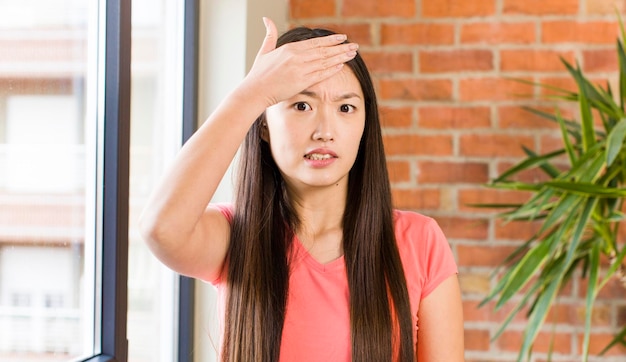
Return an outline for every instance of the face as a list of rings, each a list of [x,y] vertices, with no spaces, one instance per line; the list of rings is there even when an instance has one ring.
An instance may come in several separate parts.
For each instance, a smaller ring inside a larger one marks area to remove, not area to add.
[[[305,90],[295,96],[266,109],[267,131],[264,138],[269,142],[273,157],[289,187],[296,190],[311,187],[340,186],[346,189],[348,174],[356,158],[365,123],[365,112],[364,97],[359,82],[350,68],[346,66],[337,74]]]

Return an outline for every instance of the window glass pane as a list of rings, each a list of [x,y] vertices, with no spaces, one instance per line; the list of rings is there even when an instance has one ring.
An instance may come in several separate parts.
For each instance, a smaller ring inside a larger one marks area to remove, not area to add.
[[[147,361],[175,361],[177,333],[177,302],[176,275],[166,268],[150,253],[137,230],[137,221],[147,198],[164,169],[180,147],[182,135],[182,112],[183,0],[134,0],[132,4],[132,69],[130,170],[129,263],[128,297],[129,301],[128,320],[129,360],[134,362]]]
[[[96,167],[92,149],[95,142],[95,113],[88,99],[96,99],[93,91],[95,60],[89,55],[95,44],[94,30],[97,26],[97,3],[84,0],[32,0],[8,1],[0,0],[0,361],[61,361],[94,354],[94,218],[95,198],[93,182]]]

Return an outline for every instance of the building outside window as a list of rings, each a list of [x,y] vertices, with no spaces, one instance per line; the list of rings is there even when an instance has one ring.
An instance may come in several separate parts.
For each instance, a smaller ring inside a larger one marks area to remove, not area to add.
[[[16,2],[0,0],[0,361],[63,361],[87,358],[99,353],[100,326],[98,297],[101,293],[98,275],[101,264],[99,248],[100,182],[102,122],[101,117],[102,78],[101,74],[104,0],[23,0]],[[139,238],[136,221],[150,190],[182,143],[184,13],[185,0],[133,0],[132,5],[132,61],[129,223],[128,298],[129,361],[175,361],[178,347],[179,278],[158,263]]]

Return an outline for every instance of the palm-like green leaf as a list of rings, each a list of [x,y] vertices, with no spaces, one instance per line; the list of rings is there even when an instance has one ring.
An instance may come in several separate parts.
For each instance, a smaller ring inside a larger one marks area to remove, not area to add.
[[[626,136],[626,119],[622,118],[610,132],[607,138],[607,143],[606,158],[607,166],[611,166],[619,154],[624,148],[624,140]]]
[[[492,182],[495,183],[504,182],[512,175],[517,174],[522,171],[538,166],[542,166],[546,164],[546,162],[555,157],[562,155],[564,152],[564,150],[558,150],[547,154],[539,156],[533,154],[520,163],[506,171],[496,179]],[[550,168],[546,170],[549,175],[554,175],[554,172],[558,172],[554,167],[550,167]],[[527,150],[527,154],[531,152],[530,150]]]
[[[589,88],[579,68],[573,68],[567,61],[563,60],[563,62],[577,83],[579,88],[578,102],[580,110],[581,116],[582,142],[583,151],[585,151],[592,147],[595,143],[595,130],[592,115],[591,108],[589,104]]]
[[[566,125],[560,114],[560,113],[557,109],[556,113],[556,117],[560,127],[562,139],[565,147],[565,151],[566,151],[570,161],[571,166],[572,165],[576,164],[578,158],[576,154],[575,150],[568,135]]]
[[[583,346],[583,361],[586,362],[588,355],[588,350],[591,327],[591,320],[594,302],[597,295],[598,275],[600,260],[600,245],[596,243],[593,245],[591,254],[590,267],[590,274],[587,288],[586,303],[586,309],[585,328]]]
[[[615,337],[600,353],[602,355],[604,354],[615,345],[620,344],[624,346],[626,346],[626,325]]]
[[[493,338],[498,337],[518,313],[527,308],[527,322],[518,361],[530,357],[533,344],[560,289],[572,278],[577,276],[576,270],[582,270],[582,276],[588,279],[585,306],[585,332],[582,343],[583,359],[587,360],[593,307],[598,292],[623,269],[626,258],[626,246],[618,244],[617,239],[620,225],[626,218],[623,212],[626,195],[626,119],[624,108],[626,101],[626,54],[623,41],[617,40],[617,50],[619,65],[619,95],[614,95],[608,81],[605,86],[595,85],[586,78],[578,65],[574,66],[562,59],[563,64],[578,86],[575,92],[526,80],[518,80],[523,83],[550,89],[554,94],[548,98],[561,102],[575,102],[579,110],[579,119],[564,119],[558,109],[553,113],[528,107],[523,107],[533,114],[558,124],[563,144],[562,149],[544,154],[538,154],[524,147],[525,158],[493,180],[488,186],[493,188],[522,191],[532,194],[523,204],[492,204],[488,207],[505,206],[507,210],[496,215],[504,221],[533,222],[539,223],[539,231],[507,257],[500,267],[505,270],[481,305],[494,300],[496,309],[515,301],[514,307]],[[546,176],[545,180],[529,182],[518,181],[520,172],[538,170]],[[617,344],[626,344],[626,326],[605,349]],[[609,268],[600,275],[602,253],[612,259]],[[569,166],[557,163],[564,154],[568,156]],[[626,38],[626,32],[620,17],[621,38]]]
[[[626,197],[626,188],[611,188],[593,183],[558,181],[549,181],[544,184],[557,189],[561,191],[565,191],[580,195],[601,198],[621,198]]]

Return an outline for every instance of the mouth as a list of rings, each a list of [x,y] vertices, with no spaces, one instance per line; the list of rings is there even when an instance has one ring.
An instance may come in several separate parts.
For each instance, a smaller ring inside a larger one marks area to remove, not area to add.
[[[333,158],[336,158],[336,156],[326,153],[323,154],[319,153],[309,153],[311,154],[306,154],[304,157],[311,160],[325,160]]]

